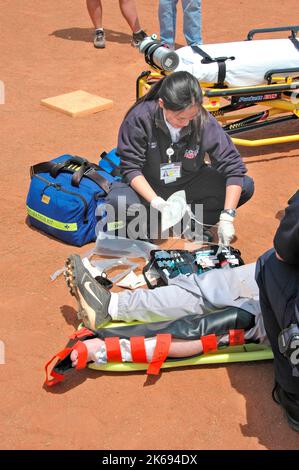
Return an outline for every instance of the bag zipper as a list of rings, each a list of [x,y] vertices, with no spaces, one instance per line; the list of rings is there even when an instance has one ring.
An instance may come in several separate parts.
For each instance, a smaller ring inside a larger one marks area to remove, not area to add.
[[[54,183],[50,182],[45,178],[39,175],[34,175],[34,177],[35,177],[48,184],[47,185],[43,190],[42,193],[43,194],[46,188],[52,186],[53,188],[54,186],[57,191],[61,190],[61,191],[66,193],[80,198],[84,205],[84,219],[83,223],[85,224],[88,223],[87,212],[88,214],[88,205],[86,199],[81,195],[77,193],[64,189],[60,183]]]

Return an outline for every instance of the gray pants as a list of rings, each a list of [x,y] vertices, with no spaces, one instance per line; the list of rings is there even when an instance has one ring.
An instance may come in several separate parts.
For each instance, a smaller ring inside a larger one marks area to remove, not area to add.
[[[231,306],[241,308],[255,315],[256,323],[248,338],[254,337],[264,341],[266,336],[262,320],[258,295],[258,288],[254,278],[255,263],[235,268],[215,269],[204,274],[187,276],[179,276],[170,281],[170,285],[152,290],[140,289],[133,291],[126,291],[118,294],[118,312],[116,320],[128,322],[135,320],[146,322],[151,322],[168,319],[175,319],[190,314],[204,314]]]
[[[169,319],[175,319],[190,314],[198,313],[200,314],[204,313],[204,306],[202,301],[202,297],[193,294],[181,287],[176,285],[171,285],[150,290],[144,289],[139,289],[135,291],[126,291],[118,294],[118,312],[116,320],[128,322],[135,320],[146,322],[152,322]]]

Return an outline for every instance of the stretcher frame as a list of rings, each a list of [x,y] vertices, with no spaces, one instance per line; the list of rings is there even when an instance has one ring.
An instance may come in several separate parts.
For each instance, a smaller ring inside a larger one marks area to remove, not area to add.
[[[280,124],[289,121],[297,120],[299,116],[299,67],[297,68],[274,69],[267,71],[264,77],[267,83],[262,85],[239,87],[216,87],[215,83],[199,82],[203,91],[204,99],[204,106],[220,123],[225,131],[232,136],[244,132]],[[259,139],[248,139],[232,137],[233,142],[237,145],[252,147],[299,141],[299,133]],[[152,70],[143,71],[137,78],[136,85],[136,99],[143,97],[153,84],[168,73],[152,66]],[[256,33],[270,33],[280,31],[291,31],[291,38],[296,38],[299,26],[285,26],[287,27],[256,29],[249,31],[246,40],[252,40]]]

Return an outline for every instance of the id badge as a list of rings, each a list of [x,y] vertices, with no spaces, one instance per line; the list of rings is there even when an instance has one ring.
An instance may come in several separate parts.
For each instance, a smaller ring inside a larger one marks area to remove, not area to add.
[[[164,180],[165,184],[167,184],[176,181],[176,179],[181,177],[181,162],[177,162],[175,163],[161,164],[160,167],[160,180]]]

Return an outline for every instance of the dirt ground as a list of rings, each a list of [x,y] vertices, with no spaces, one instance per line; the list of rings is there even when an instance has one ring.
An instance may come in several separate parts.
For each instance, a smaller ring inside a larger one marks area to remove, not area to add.
[[[96,162],[100,153],[115,146],[118,128],[125,111],[134,101],[136,76],[146,67],[143,57],[130,46],[130,32],[119,11],[117,0],[103,0],[107,43],[106,50],[95,50],[91,42],[92,32],[84,1],[2,0],[0,6],[1,79],[5,85],[5,104],[0,105],[2,162],[0,191],[1,211],[1,315],[0,338],[5,344],[5,364],[0,366],[0,449],[298,449],[298,435],[290,430],[278,406],[272,402],[273,362],[249,363],[189,368],[164,371],[155,384],[147,385],[145,373],[108,374],[87,370],[72,374],[65,383],[50,390],[43,389],[44,364],[63,347],[77,324],[74,299],[69,295],[62,279],[51,282],[49,275],[62,266],[70,252],[85,253],[88,247],[74,248],[54,240],[28,227],[26,223],[25,200],[29,184],[29,166],[67,152],[84,156]],[[238,211],[236,222],[238,238],[236,245],[249,263],[272,245],[272,238],[278,223],[277,215],[298,187],[298,143],[251,149],[241,148],[249,173],[255,180],[256,192],[252,201]],[[279,0],[212,0],[203,0],[203,36],[206,43],[221,42],[244,39],[251,28],[293,24],[298,5],[297,0],[289,0],[286,9]],[[111,99],[115,102],[112,109],[87,117],[75,119],[41,106],[40,99],[79,89]],[[157,0],[137,0],[142,25],[149,33],[158,32]],[[297,123],[272,130],[279,136],[284,131],[297,132]],[[179,13],[177,43],[183,45],[181,11]],[[265,134],[257,131],[255,137]]]

